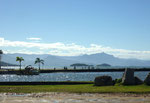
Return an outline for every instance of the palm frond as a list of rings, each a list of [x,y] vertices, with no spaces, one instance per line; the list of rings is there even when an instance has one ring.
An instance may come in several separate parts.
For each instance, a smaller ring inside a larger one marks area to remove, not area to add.
[[[16,61],[20,61],[20,62],[25,60],[22,58],[24,57],[16,57]]]
[[[44,64],[44,60],[40,59],[41,58],[36,58],[35,63],[35,64],[39,63]]]

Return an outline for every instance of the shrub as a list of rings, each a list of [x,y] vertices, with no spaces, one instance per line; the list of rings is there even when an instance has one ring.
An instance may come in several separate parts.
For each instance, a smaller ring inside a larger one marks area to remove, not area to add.
[[[115,79],[114,81],[114,85],[122,85],[122,78],[118,78],[120,79]]]

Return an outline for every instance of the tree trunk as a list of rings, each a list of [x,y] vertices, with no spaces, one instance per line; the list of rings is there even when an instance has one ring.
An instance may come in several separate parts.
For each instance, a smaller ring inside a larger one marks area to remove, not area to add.
[[[20,72],[21,70],[21,61],[20,63]]]
[[[39,72],[40,70],[40,62],[39,64]]]
[[[1,68],[1,59],[0,61],[0,70]]]

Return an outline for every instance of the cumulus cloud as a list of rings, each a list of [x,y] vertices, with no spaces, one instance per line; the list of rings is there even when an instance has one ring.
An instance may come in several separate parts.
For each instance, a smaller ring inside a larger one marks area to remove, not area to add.
[[[4,42],[4,38],[0,38],[0,46],[2,46]]]
[[[49,54],[63,56],[74,56],[84,54],[91,54],[103,52],[114,55],[114,56],[122,58],[131,58],[146,59],[150,59],[150,51],[135,51],[131,50],[119,49],[109,47],[95,44],[92,44],[87,47],[86,47],[82,45],[78,45],[74,43],[68,44],[63,43],[59,42],[53,43],[43,43],[33,42],[15,41],[5,40],[4,38],[0,38],[0,47],[7,47],[7,52],[12,52],[32,54],[38,54],[36,53],[43,54]],[[9,50],[9,47],[19,48],[21,49],[13,50]]]
[[[25,38],[28,40],[39,41],[42,39],[40,38]]]

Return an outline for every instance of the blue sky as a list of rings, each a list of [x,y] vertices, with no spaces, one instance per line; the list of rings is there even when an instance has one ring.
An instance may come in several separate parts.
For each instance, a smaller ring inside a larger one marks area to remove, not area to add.
[[[150,11],[149,0],[0,0],[0,42],[1,40],[0,48],[8,53],[20,52],[21,53],[43,53],[57,55],[71,55],[90,54],[94,53],[105,52],[121,58],[127,58],[150,59]]]

